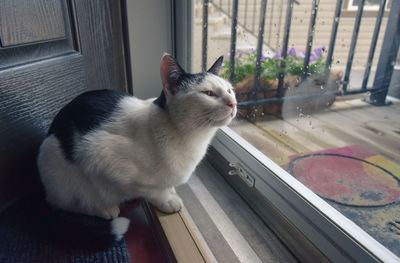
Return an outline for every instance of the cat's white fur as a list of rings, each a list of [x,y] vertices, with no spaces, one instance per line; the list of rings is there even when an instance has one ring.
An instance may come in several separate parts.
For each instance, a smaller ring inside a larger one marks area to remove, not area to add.
[[[172,95],[167,93],[167,108],[163,109],[153,103],[154,99],[142,100],[132,97],[122,99],[116,112],[111,116],[110,120],[94,130],[83,136],[76,135],[75,140],[79,141],[74,148],[74,163],[66,159],[58,139],[53,135],[48,136],[41,145],[38,162],[41,179],[45,187],[47,201],[53,206],[68,211],[98,216],[107,219],[116,218],[119,213],[119,205],[124,201],[140,197],[146,198],[162,211],[169,213],[179,211],[182,206],[182,201],[175,191],[175,187],[186,182],[205,154],[208,146],[218,127],[227,125],[236,114],[236,107],[226,105],[230,103],[237,104],[231,84],[216,75],[208,73],[200,84],[187,85],[187,90]],[[200,91],[211,91],[218,96],[210,96]]]

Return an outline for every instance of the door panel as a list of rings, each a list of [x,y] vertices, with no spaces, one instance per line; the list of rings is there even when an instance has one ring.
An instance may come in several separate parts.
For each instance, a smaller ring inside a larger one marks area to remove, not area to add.
[[[91,89],[115,89],[127,91],[125,63],[123,48],[121,13],[119,1],[108,0],[44,1],[0,0],[0,12],[7,8],[17,14],[29,13],[13,24],[4,23],[8,18],[1,19],[0,32],[1,39],[7,31],[6,41],[0,49],[0,209],[3,202],[19,195],[29,189],[34,188],[32,184],[36,168],[36,156],[38,148],[55,114],[76,95]],[[31,21],[32,17],[40,17],[32,27],[26,27],[29,34],[20,34],[17,30]],[[38,27],[48,27],[39,33],[35,31]]]
[[[120,1],[114,1],[112,0],[104,1],[78,0],[73,2],[73,6],[78,32],[78,41],[80,53],[84,54],[86,79],[89,80],[86,85],[90,89],[99,89],[103,88],[116,89],[127,91],[126,71],[124,61],[124,47],[122,39],[122,25]]]
[[[26,0],[13,0],[15,1],[0,0],[0,6],[2,7],[0,10],[0,31],[1,47],[6,47],[44,41],[54,39],[66,38],[64,15],[62,5],[64,1],[60,0],[38,0],[34,1]]]
[[[1,203],[23,194],[26,191],[34,188],[36,168],[36,156],[37,150],[56,112],[66,103],[85,89],[85,80],[82,55],[75,54],[48,60],[46,60],[21,67],[15,67],[0,72],[0,156],[0,209]]]
[[[37,1],[19,0],[15,1],[5,0],[0,0],[0,70],[10,67],[14,67],[20,64],[26,64],[41,60],[58,56],[78,50],[74,40],[76,37],[73,33],[74,28],[71,17],[72,11],[69,1],[62,0],[52,1]]]

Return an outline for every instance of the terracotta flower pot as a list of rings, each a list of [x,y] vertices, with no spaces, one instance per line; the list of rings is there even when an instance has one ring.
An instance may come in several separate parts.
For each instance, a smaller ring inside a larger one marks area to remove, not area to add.
[[[234,85],[235,87],[236,97],[238,102],[242,102],[251,100],[253,99],[253,95],[251,91],[252,91],[254,83],[254,75],[250,75],[246,77],[246,78],[239,82]],[[261,105],[255,105],[253,106],[249,106],[242,108],[241,107],[238,111],[239,116],[250,119],[259,117],[263,115],[263,106]],[[257,93],[257,98],[258,100],[263,99],[265,98],[263,90],[259,90]],[[244,92],[249,92],[249,94],[244,94]]]
[[[276,115],[311,112],[326,108],[332,105],[335,100],[336,96],[331,93],[338,90],[343,75],[341,71],[331,70],[329,79],[326,85],[322,86],[323,82],[321,79],[311,77],[302,83],[300,77],[296,76],[286,76],[284,80],[284,85],[282,92],[283,101],[279,102],[270,103],[263,105],[250,105],[239,110],[239,115],[244,118],[251,119],[255,119],[263,115],[272,114]],[[254,75],[250,75],[243,80],[235,84],[235,88],[238,102],[248,101],[253,99],[252,91],[254,84]],[[265,79],[261,78],[259,88],[257,92],[257,100],[265,98],[277,98],[278,79]],[[245,94],[246,91],[250,94]]]

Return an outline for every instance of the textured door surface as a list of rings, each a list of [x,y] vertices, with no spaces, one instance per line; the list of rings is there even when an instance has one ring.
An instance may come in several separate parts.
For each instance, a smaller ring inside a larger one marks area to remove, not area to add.
[[[87,90],[96,89],[115,89],[127,91],[127,83],[123,43],[120,1],[108,0],[34,0],[0,0],[0,207],[3,201],[16,196],[30,188],[35,169],[35,160],[38,147],[46,133],[52,119],[61,107],[67,103],[75,96]]]

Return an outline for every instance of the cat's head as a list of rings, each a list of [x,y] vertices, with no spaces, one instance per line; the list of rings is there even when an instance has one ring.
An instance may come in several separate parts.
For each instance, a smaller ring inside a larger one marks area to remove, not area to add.
[[[206,72],[195,74],[190,74],[185,72],[172,56],[166,54],[161,58],[160,68],[160,72],[163,88],[162,95],[154,102],[159,106],[168,112],[175,124],[183,128],[188,129],[207,127],[219,127],[227,125],[235,117],[237,110],[236,105],[237,103],[232,85],[229,82],[218,76],[223,61],[223,57],[218,58],[211,68]]]

